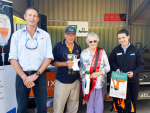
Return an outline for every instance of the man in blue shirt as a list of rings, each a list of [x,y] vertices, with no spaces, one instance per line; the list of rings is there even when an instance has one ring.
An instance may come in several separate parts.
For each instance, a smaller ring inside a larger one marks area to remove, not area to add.
[[[71,27],[67,27],[64,36],[65,36],[65,40],[56,44],[53,51],[54,59],[52,62],[52,65],[57,67],[56,80],[54,92],[54,102],[53,106],[54,110],[54,113],[63,113],[64,108],[67,101],[67,113],[77,113],[79,102],[79,91],[80,87],[79,76],[79,72],[77,71],[75,71],[73,75],[68,75],[67,73],[68,67],[72,67],[73,66],[73,62],[67,60],[67,54],[73,54],[77,55],[78,59],[80,56],[81,50],[80,46],[73,40],[76,38],[76,32],[75,28]]]
[[[33,88],[35,99],[37,106],[37,112],[40,113],[47,113],[46,108],[47,88],[46,75],[45,70],[50,63],[53,58],[51,43],[51,40],[49,34],[43,30],[37,27],[37,22],[39,21],[38,12],[35,8],[31,7],[26,10],[24,17],[26,21],[26,27],[23,28],[17,31],[12,35],[11,42],[9,57],[9,60],[11,64],[17,73],[16,78],[16,96],[18,105],[17,108],[17,113],[26,113],[27,111],[28,100],[31,87]]]

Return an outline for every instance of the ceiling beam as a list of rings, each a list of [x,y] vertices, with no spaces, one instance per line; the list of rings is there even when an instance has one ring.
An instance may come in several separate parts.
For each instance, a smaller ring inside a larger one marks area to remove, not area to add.
[[[138,17],[141,12],[142,14],[142,12],[145,8],[150,2],[149,0],[144,0],[138,8],[130,18],[128,22],[129,25],[132,24],[133,21]]]
[[[132,25],[139,25],[142,26],[140,25],[146,26],[150,26],[150,22],[140,22],[134,21],[133,20]]]
[[[27,8],[30,7],[31,7],[30,0],[27,0]]]
[[[13,9],[13,15],[14,15],[22,19],[24,19],[23,14],[20,13]]]

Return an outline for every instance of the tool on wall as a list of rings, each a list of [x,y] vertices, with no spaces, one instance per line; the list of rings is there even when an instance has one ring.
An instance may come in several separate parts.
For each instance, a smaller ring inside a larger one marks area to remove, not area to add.
[[[140,46],[139,49],[141,52],[142,53],[147,46],[147,45],[143,47],[142,43],[139,43],[139,42],[134,45],[138,48],[138,44]]]

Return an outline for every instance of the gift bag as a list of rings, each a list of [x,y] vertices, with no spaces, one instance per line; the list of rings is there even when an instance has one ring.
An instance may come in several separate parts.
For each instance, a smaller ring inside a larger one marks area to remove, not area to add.
[[[122,73],[124,72],[119,73],[114,71],[112,71],[110,85],[110,91],[109,96],[120,98],[126,99],[127,87],[127,73]]]

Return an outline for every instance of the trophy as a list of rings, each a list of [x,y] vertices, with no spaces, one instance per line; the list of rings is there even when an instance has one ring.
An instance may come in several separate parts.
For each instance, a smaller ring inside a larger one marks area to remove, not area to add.
[[[78,69],[78,61],[81,59],[77,59],[77,56],[79,55],[71,54],[66,54],[67,58],[64,57],[65,59],[73,61],[74,63],[73,67],[68,67],[68,69],[67,74],[70,75],[74,75],[76,73],[73,71],[77,71]]]
[[[73,54],[67,54],[67,59],[73,61],[75,59],[77,59],[77,55]],[[72,67],[68,67],[68,73],[67,71],[68,75],[74,75],[74,72]]]

